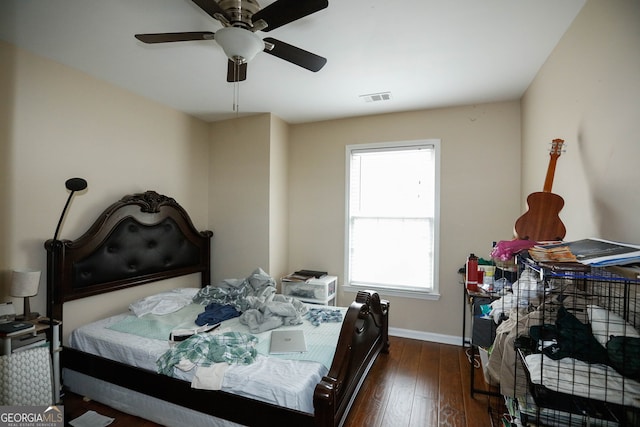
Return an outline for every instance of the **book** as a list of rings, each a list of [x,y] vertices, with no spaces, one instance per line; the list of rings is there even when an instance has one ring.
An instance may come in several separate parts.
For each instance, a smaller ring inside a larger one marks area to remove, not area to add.
[[[282,278],[282,281],[287,282],[305,282],[310,279],[312,278],[312,276],[293,273],[290,274]]]
[[[305,282],[312,279],[319,278],[326,276],[327,272],[322,271],[310,270],[299,270],[286,276],[282,278],[282,281],[295,282]]]
[[[304,269],[302,270],[296,271],[295,274],[303,275],[307,276],[311,276],[311,278],[320,278],[327,275],[328,273],[324,271],[321,271]]]
[[[9,322],[0,324],[0,336],[8,337],[13,336],[17,334],[30,331],[35,330],[35,326],[32,322],[18,321]]]
[[[551,245],[536,245],[528,250],[530,256],[537,262],[578,262],[577,258],[571,251],[568,245],[564,244],[555,244]]]

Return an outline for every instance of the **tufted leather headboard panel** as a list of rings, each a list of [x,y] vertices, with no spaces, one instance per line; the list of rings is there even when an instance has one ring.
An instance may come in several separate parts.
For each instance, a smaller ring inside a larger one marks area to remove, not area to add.
[[[170,278],[196,273],[201,273],[201,287],[210,284],[211,248],[212,231],[197,231],[187,213],[175,200],[152,191],[126,196],[106,209],[84,235],[73,241],[67,240],[59,241],[49,240],[44,244],[47,251],[47,263],[48,305],[52,304],[51,314],[59,320],[62,315],[62,304],[67,301]]]
[[[121,222],[104,243],[92,254],[73,264],[73,287],[79,288],[116,280],[126,279],[134,275],[144,275],[168,269],[195,266],[199,263],[198,247],[184,237],[175,222],[169,218],[154,226],[142,225],[132,218],[127,218]]]

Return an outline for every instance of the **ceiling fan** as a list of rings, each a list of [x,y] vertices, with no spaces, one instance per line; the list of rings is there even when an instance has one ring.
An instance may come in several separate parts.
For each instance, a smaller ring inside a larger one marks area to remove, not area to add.
[[[236,82],[246,80],[247,64],[258,52],[262,51],[314,72],[319,71],[326,63],[326,59],[315,54],[270,37],[263,39],[256,35],[256,31],[270,31],[328,7],[328,0],[277,0],[262,10],[256,0],[191,0],[199,7],[222,24],[223,28],[215,32],[205,31],[141,34],[134,35],[138,40],[149,44],[203,40],[215,40],[223,49],[228,58],[227,82]]]

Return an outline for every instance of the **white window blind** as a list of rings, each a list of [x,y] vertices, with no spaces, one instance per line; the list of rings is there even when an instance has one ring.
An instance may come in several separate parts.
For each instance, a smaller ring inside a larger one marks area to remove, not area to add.
[[[433,292],[435,280],[435,251],[437,199],[437,155],[435,143],[424,143],[400,144],[387,144],[372,146],[351,146],[347,147],[348,163],[348,204],[347,227],[348,240],[347,257],[347,283],[351,286],[370,286],[422,292]]]

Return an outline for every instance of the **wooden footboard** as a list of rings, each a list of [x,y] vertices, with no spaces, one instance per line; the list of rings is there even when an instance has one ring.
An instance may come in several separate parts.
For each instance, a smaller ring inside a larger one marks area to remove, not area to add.
[[[387,353],[389,348],[388,331],[388,315],[389,305],[388,301],[381,301],[377,293],[370,291],[360,291],[351,305],[345,317],[331,368],[327,374],[316,387],[314,395],[314,402],[316,425],[321,426],[341,426],[365,378],[376,358],[380,352]]]

